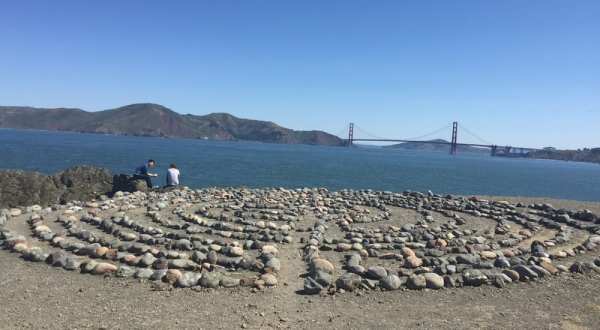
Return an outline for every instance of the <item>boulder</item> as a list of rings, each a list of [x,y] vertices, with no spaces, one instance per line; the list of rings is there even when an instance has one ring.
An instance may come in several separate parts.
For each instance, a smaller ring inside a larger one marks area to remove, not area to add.
[[[145,192],[148,190],[148,186],[144,180],[136,179],[129,175],[123,174],[119,174],[113,176],[112,192],[115,193],[119,191],[124,192],[134,192],[138,191]]]
[[[16,170],[6,170],[0,171],[0,207],[11,207],[32,205],[35,204],[44,206],[67,202],[73,200],[85,201],[107,193],[111,192],[112,188],[112,177],[108,170],[101,168],[89,166],[77,166],[51,176],[46,175],[36,172],[31,172]]]

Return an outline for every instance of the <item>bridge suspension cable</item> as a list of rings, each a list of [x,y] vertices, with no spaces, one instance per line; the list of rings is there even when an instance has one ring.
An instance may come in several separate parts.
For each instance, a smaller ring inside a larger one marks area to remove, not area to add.
[[[342,129],[336,132],[334,135],[343,139],[346,139],[348,134],[348,126],[347,126]]]
[[[355,124],[354,126],[354,130],[359,132],[360,133],[365,135],[370,138],[378,139],[382,139],[385,140],[386,138],[378,136],[374,134],[370,133],[367,131],[361,128]]]
[[[402,140],[409,140],[414,141],[423,139],[437,134],[445,130],[449,130],[452,125],[453,124],[449,124],[428,133],[418,136],[409,138],[405,138]],[[354,125],[354,129],[361,134],[356,138],[358,139],[366,137],[376,139],[384,140],[389,139],[369,132],[362,128],[356,125]],[[360,136],[363,135],[365,136]]]
[[[484,144],[490,145],[494,145],[494,143],[492,143],[482,138],[478,135],[474,133],[465,127],[459,124],[459,128],[463,131],[467,133],[469,135],[473,137],[480,142],[481,142]]]
[[[420,136],[408,138],[404,139],[414,141],[421,140],[428,137],[432,136],[441,132],[445,130],[449,130],[452,125],[453,124],[449,124],[445,126],[435,130],[429,133]]]

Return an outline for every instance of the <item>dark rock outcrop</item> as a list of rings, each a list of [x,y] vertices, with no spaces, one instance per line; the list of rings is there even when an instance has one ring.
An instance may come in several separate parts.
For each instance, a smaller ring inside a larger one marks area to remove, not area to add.
[[[106,169],[89,166],[77,166],[51,176],[46,175],[36,172],[29,172],[18,170],[10,170],[0,171],[0,207],[9,207],[24,206],[36,204],[41,205],[48,205],[67,202],[73,200],[88,200],[96,197],[100,195],[110,193],[113,189],[112,174]]]
[[[113,193],[118,191],[127,192],[143,191],[147,191],[149,187],[147,185],[145,181],[133,178],[132,176],[124,174],[117,174],[119,175],[114,175],[113,180],[113,186],[112,191]]]

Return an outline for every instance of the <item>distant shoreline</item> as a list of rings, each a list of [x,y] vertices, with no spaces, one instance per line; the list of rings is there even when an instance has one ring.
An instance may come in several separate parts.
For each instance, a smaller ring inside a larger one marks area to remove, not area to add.
[[[7,131],[11,130],[18,131],[23,131],[70,134],[88,134],[98,136],[128,137],[135,138],[153,138],[169,140],[180,140],[199,141],[219,143],[252,143],[278,145],[299,145],[325,147],[339,147],[346,148],[345,146],[313,144],[295,143],[284,143],[255,140],[229,139],[208,139],[181,137],[158,136],[148,135],[141,135],[116,133],[96,132],[62,130],[58,129],[56,130],[29,128],[20,128],[0,127],[0,131]],[[403,148],[398,145],[368,145],[354,144],[353,147],[364,149],[386,149],[392,151],[408,151],[434,153],[445,153],[447,150],[435,149]],[[529,157],[510,157],[496,156],[499,158],[521,159],[528,160],[537,160],[562,161],[571,163],[594,164],[600,165],[600,161],[589,161],[557,158],[528,156]],[[466,150],[458,153],[477,155],[483,155],[487,153],[480,151],[470,151]],[[555,150],[561,152],[569,151],[576,152],[575,150]],[[588,150],[595,150],[600,148],[596,148]]]

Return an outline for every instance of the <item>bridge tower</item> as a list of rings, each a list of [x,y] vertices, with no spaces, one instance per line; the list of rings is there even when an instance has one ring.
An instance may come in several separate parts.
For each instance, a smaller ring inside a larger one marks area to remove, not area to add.
[[[450,149],[450,153],[451,155],[455,155],[457,152],[457,140],[458,126],[458,122],[453,122],[453,127],[451,143]]]
[[[349,127],[348,136],[347,146],[350,147],[353,145],[353,137],[354,123],[350,122],[352,123],[349,123]]]

